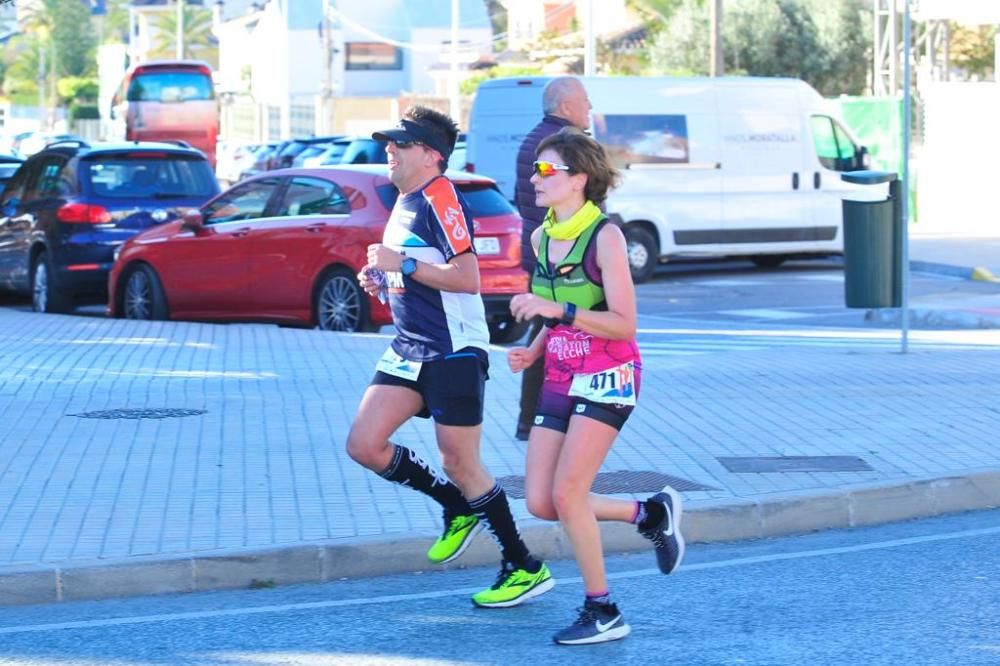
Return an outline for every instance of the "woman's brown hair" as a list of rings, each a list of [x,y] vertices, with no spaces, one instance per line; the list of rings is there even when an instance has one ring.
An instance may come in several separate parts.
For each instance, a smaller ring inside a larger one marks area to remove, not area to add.
[[[574,127],[564,127],[560,131],[545,138],[540,142],[536,151],[536,156],[548,148],[557,152],[565,165],[570,167],[572,174],[582,173],[588,176],[584,192],[585,198],[599,205],[604,202],[610,189],[617,186],[620,180],[620,174],[613,166],[602,146],[596,141],[582,131]]]

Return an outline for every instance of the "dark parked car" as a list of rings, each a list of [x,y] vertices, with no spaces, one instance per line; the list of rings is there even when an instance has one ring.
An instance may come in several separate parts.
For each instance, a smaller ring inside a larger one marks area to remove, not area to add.
[[[4,187],[24,161],[24,159],[18,156],[6,154],[0,154],[0,187]]]
[[[249,320],[268,321],[340,331],[364,331],[391,322],[388,307],[361,291],[356,275],[367,262],[367,246],[380,240],[398,193],[382,166],[337,166],[308,169],[288,169],[265,173],[238,184],[183,219],[157,227],[137,236],[122,247],[109,279],[109,315],[137,319]],[[512,321],[508,305],[513,295],[526,291],[528,279],[520,264],[521,219],[489,178],[460,172],[448,174],[471,207],[481,278],[481,288],[492,338],[497,342],[510,342],[524,333],[525,325]]]
[[[309,137],[299,137],[291,139],[284,144],[277,156],[272,168],[287,168],[292,166],[295,158],[308,147],[316,144],[327,143],[342,138],[341,136],[330,136],[320,137],[313,136]]]
[[[189,208],[198,208],[221,190],[204,153],[195,149],[168,143],[139,142],[91,145],[80,140],[53,144],[26,160],[7,184],[0,199],[0,288],[31,293],[36,312],[67,312],[80,300],[100,301],[106,298],[107,279],[117,247],[140,231],[179,217]]]
[[[387,164],[387,155],[385,151],[386,142],[380,141],[370,138],[363,138],[359,137],[352,140],[350,144],[346,147],[341,159],[341,164]]]

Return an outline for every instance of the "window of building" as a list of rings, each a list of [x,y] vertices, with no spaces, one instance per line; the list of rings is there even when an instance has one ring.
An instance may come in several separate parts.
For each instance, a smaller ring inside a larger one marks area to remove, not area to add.
[[[347,70],[402,70],[402,51],[398,48],[388,44],[367,42],[352,42],[346,44],[346,59],[345,66]]]

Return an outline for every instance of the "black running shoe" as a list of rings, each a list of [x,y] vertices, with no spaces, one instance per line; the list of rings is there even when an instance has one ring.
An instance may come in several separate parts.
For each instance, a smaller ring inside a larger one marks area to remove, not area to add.
[[[685,543],[680,527],[682,512],[682,500],[679,493],[668,485],[659,493],[652,497],[647,501],[661,504],[664,508],[663,517],[659,522],[639,529],[642,535],[653,542],[659,568],[663,574],[671,574],[678,568],[683,558],[685,550]]]
[[[555,643],[563,645],[582,645],[598,643],[622,639],[630,633],[630,628],[615,604],[600,604],[587,598],[583,607],[579,609],[579,617],[573,624],[555,634],[553,638]]]

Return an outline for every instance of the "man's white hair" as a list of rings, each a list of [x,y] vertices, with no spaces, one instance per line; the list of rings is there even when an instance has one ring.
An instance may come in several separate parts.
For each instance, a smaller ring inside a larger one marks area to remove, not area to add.
[[[576,78],[572,76],[563,76],[552,79],[546,86],[543,91],[543,112],[546,114],[552,114],[556,112],[563,101],[582,87],[582,83]]]

